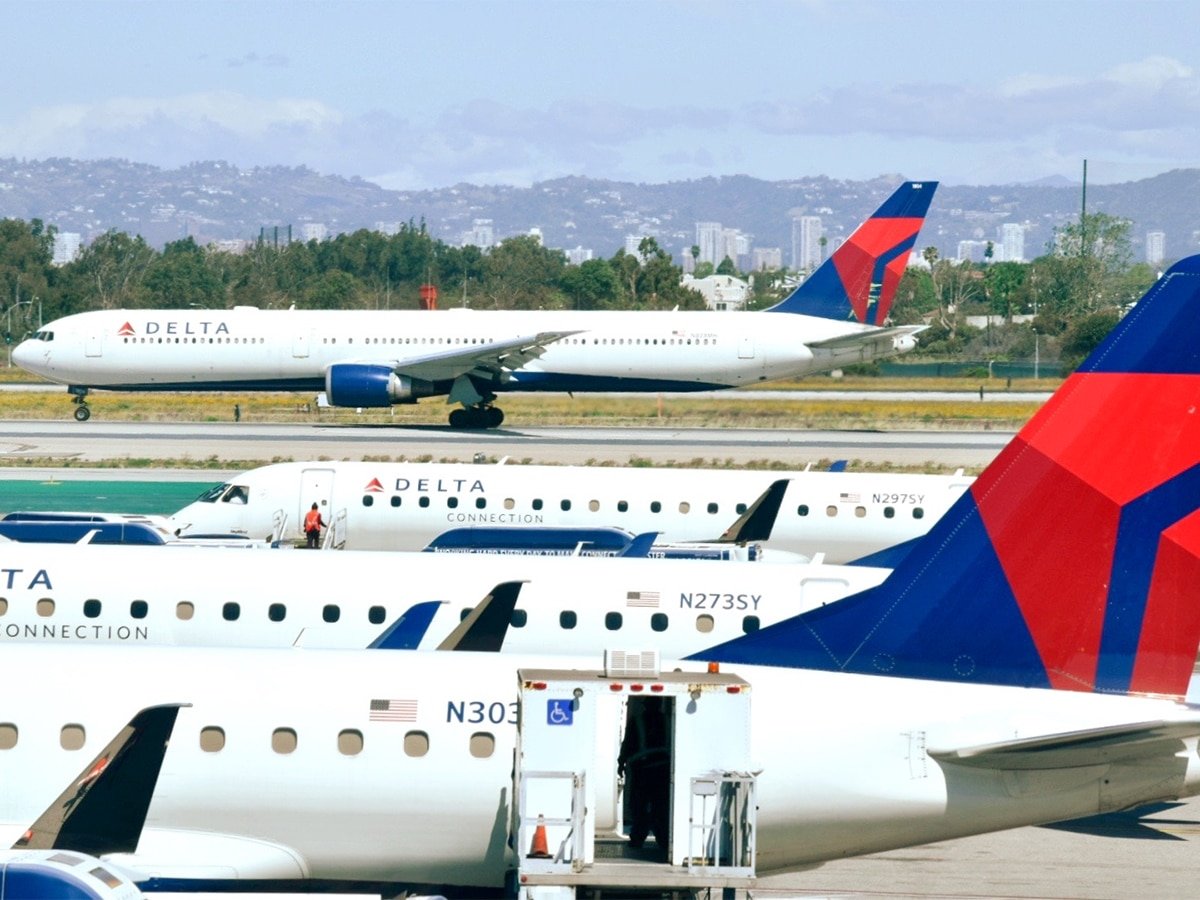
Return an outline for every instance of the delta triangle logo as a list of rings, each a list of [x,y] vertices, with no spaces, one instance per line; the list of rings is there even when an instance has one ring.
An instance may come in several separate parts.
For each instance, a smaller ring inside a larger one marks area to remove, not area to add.
[[[364,489],[365,492],[383,492],[384,488],[377,477],[371,479]]]
[[[127,320],[117,332],[118,336],[131,336],[135,334],[135,332],[131,324]]]

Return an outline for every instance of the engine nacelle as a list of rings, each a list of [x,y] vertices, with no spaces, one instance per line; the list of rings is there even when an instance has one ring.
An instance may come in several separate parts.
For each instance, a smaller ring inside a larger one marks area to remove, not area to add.
[[[368,408],[387,407],[399,403],[414,402],[418,397],[433,396],[434,390],[432,383],[397,374],[387,365],[342,363],[330,366],[326,373],[326,395],[330,405],[341,407]]]
[[[918,339],[916,335],[911,333],[897,336],[893,338],[893,349],[898,353],[904,353],[912,350],[918,345]]]

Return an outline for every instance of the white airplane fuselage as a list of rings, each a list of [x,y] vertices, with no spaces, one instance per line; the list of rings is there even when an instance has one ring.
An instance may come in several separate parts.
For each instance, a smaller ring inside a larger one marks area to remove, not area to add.
[[[335,526],[347,549],[421,549],[447,529],[472,526],[561,527],[615,526],[639,533],[656,530],[666,542],[715,540],[774,480],[791,479],[766,547],[842,564],[921,536],[972,483],[971,476],[807,471],[794,472],[549,466],[342,462],[278,463],[244,473],[169,517],[170,527],[182,534],[236,533],[258,538],[269,537],[279,522],[286,520],[285,536],[298,538],[305,513],[317,502],[326,522]]]
[[[0,821],[27,822],[78,768],[81,752],[62,749],[65,732],[87,733],[87,748],[119,727],[136,707],[185,701],[166,757],[135,865],[163,877],[340,879],[499,886],[512,856],[506,846],[517,712],[516,667],[596,668],[597,658],[517,658],[492,654],[396,654],[314,650],[248,651],[9,646],[0,661],[0,678],[23,689],[5,692],[0,708],[0,783]],[[1067,819],[1195,793],[1200,786],[1200,764],[1194,737],[1157,762],[1143,759],[1074,768],[1002,771],[938,762],[929,753],[1118,724],[1195,719],[1195,712],[1169,701],[754,667],[736,668],[752,690],[750,745],[759,775],[758,871],[762,873],[798,868],[837,858],[1016,826]],[[377,698],[404,698],[408,721],[371,720]]]
[[[548,332],[572,332],[490,388],[496,391],[678,391],[716,389],[808,374],[898,353],[913,346],[913,339],[814,351],[808,343],[879,330],[872,326],[796,314],[729,314],[694,312],[261,310],[252,306],[225,310],[111,310],[80,313],[47,323],[38,333],[53,333],[53,340],[31,339],[14,349],[13,362],[30,371],[67,385],[126,390],[324,390],[327,367],[344,362],[388,364],[404,375],[407,361]],[[421,370],[420,380],[440,385],[432,394],[445,394],[458,371],[439,372],[436,366]]]
[[[502,581],[522,581],[516,617],[504,638],[505,652],[537,653],[549,646],[559,653],[597,654],[610,647],[659,649],[664,656],[683,657],[880,583],[889,570],[814,564],[770,565],[756,563],[379,552],[327,552],[200,547],[44,544],[0,542],[0,642],[240,647],[366,648],[413,605],[428,601],[441,603],[419,647],[433,649]]]

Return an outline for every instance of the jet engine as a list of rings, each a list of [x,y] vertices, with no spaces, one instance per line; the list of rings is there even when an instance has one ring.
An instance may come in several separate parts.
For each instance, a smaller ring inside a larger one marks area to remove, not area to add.
[[[417,398],[434,395],[434,387],[432,383],[397,374],[387,365],[342,363],[331,365],[326,372],[326,397],[332,406],[357,408],[386,407],[396,404],[416,402]]]

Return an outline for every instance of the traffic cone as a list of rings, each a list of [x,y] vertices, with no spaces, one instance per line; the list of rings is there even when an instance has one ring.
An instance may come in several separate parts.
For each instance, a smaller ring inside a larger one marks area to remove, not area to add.
[[[527,854],[527,858],[545,859],[550,859],[551,855],[548,850],[548,845],[545,822],[543,814],[539,814],[529,853]]]

